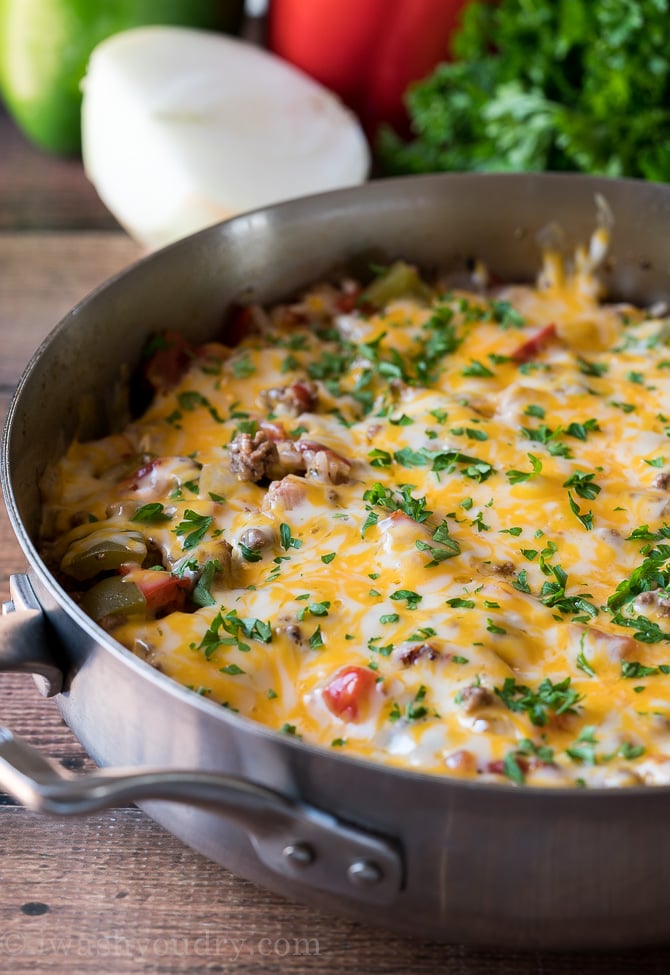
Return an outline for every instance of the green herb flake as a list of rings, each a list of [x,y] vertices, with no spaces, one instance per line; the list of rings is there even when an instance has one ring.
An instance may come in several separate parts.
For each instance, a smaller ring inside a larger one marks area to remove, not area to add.
[[[575,472],[563,483],[563,487],[574,488],[577,495],[585,499],[591,500],[595,499],[601,490],[600,486],[595,483],[595,473],[591,472],[587,473],[583,472]]]
[[[402,590],[397,590],[390,595],[390,599],[396,601],[406,600],[408,610],[413,610],[417,608],[423,597],[414,591],[401,589]]]
[[[292,536],[290,526],[286,523],[280,523],[280,542],[283,549],[287,551],[292,548],[299,549],[302,545],[302,540]]]
[[[571,510],[578,520],[587,531],[593,529],[593,515],[591,511],[584,514],[581,514],[581,510],[578,504],[574,500],[571,493],[568,492],[569,505]]]
[[[517,756],[514,752],[508,752],[503,759],[503,771],[504,775],[517,785],[523,785],[525,782],[525,775],[519,763]]]
[[[143,523],[159,523],[171,520],[171,516],[165,512],[163,503],[158,502],[151,502],[139,507],[132,516],[131,521]]]
[[[471,609],[475,607],[475,603],[473,600],[460,597],[453,597],[445,601],[447,605],[453,608],[458,608]]]
[[[596,677],[596,673],[586,658],[584,653],[582,650],[576,658],[576,667],[591,677]]]
[[[256,369],[252,362],[250,360],[248,351],[246,353],[231,360],[231,367],[235,378],[240,379],[248,378],[255,373]]]
[[[222,567],[220,562],[215,559],[206,561],[199,578],[195,586],[191,595],[191,599],[197,606],[204,607],[216,604],[215,600],[210,591],[212,583],[217,573],[221,571]]]
[[[236,664],[232,663],[220,668],[220,672],[232,676],[236,676],[241,675],[246,672]]]
[[[318,625],[316,629],[309,638],[309,642],[311,650],[317,650],[324,646],[324,642],[320,625]]]
[[[262,561],[262,552],[258,549],[251,548],[241,542],[238,543],[242,555],[245,561],[252,563]]]
[[[471,359],[470,364],[461,370],[461,375],[465,377],[490,378],[494,376],[494,372],[478,360]]]
[[[183,537],[182,545],[184,550],[188,550],[194,548],[201,542],[213,521],[212,516],[201,515],[191,509],[185,509],[183,520],[172,531],[178,536]]]
[[[535,691],[526,685],[518,684],[513,676],[504,679],[502,688],[494,687],[494,692],[509,709],[515,712],[526,712],[531,722],[537,726],[547,725],[549,711],[555,714],[573,714],[577,712],[577,706],[583,698],[571,685],[571,677],[555,683],[549,678],[545,678]]]

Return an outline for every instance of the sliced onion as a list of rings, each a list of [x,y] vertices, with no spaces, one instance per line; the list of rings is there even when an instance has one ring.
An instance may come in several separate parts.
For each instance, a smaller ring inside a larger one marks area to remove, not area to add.
[[[137,28],[110,37],[93,50],[85,80],[82,119],[83,154],[86,171],[104,203],[133,237],[149,247],[160,246],[231,215],[283,200],[362,182],[369,169],[369,149],[357,120],[330,92],[279,58],[245,42],[222,35],[184,28],[162,26]]]

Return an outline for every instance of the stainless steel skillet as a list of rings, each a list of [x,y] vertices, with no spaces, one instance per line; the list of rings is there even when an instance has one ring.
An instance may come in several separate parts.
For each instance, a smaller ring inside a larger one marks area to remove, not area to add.
[[[11,403],[2,442],[2,483],[10,519],[30,565],[26,575],[15,578],[0,626],[0,669],[32,670],[53,694],[66,721],[98,765],[126,769],[59,783],[51,766],[4,732],[0,736],[0,785],[34,808],[63,813],[85,812],[122,799],[136,799],[157,820],[196,849],[247,878],[325,909],[421,936],[468,943],[536,947],[619,946],[670,939],[670,790],[665,788],[574,791],[463,783],[369,764],[291,740],[214,705],[170,681],[125,650],[85,617],[43,565],[35,546],[39,506],[37,482],[46,462],[55,459],[74,435],[101,433],[117,412],[123,369],[132,367],[147,336],[158,328],[175,328],[197,342],[216,334],[232,301],[280,299],[354,261],[401,256],[427,267],[458,268],[479,257],[502,279],[532,279],[540,263],[536,232],[554,220],[562,225],[568,246],[587,239],[594,226],[596,194],[605,196],[616,218],[606,282],[612,296],[644,303],[670,298],[670,187],[563,175],[448,175],[384,181],[258,211],[207,230],[145,259],[87,298],[62,321],[34,356]]]

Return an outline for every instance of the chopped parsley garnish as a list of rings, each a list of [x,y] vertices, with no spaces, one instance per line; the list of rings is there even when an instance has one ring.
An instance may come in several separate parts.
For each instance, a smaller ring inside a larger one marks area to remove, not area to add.
[[[251,548],[241,542],[238,543],[242,555],[245,561],[252,562],[258,562],[262,560],[262,552],[258,549]]]
[[[558,439],[564,431],[559,427],[555,430],[543,423],[536,427],[521,427],[521,432],[526,438],[544,445],[549,453],[553,456],[571,457],[571,452],[568,446]]]
[[[412,610],[417,608],[422,599],[422,595],[410,590],[400,589],[402,590],[397,590],[390,595],[390,599],[397,601],[405,600],[407,603],[407,609]]]
[[[596,418],[590,418],[582,423],[572,422],[565,429],[565,433],[574,438],[585,442],[589,433],[594,432],[602,432]]]
[[[216,604],[210,590],[212,583],[216,574],[221,571],[221,564],[217,559],[206,560],[205,565],[195,586],[191,596],[193,602],[198,606],[203,607]]]
[[[171,516],[165,512],[163,504],[158,502],[151,502],[139,507],[132,516],[131,521],[143,523],[159,523],[171,520]]]
[[[459,465],[465,465],[461,472],[466,476],[481,483],[487,479],[494,471],[493,466],[489,463],[467,455],[455,450],[439,451],[433,451],[423,448],[417,450],[407,447],[394,452],[394,460],[402,466],[411,467],[421,467],[430,466],[432,471],[439,473],[443,471],[450,473]]]
[[[515,677],[507,677],[504,682],[502,688],[494,687],[494,692],[512,712],[526,712],[531,722],[537,726],[543,726],[547,724],[550,715],[571,714],[577,713],[577,705],[584,698],[571,687],[571,678],[568,677],[554,684],[550,678],[545,678],[535,691],[525,685],[517,684]]]
[[[196,547],[201,541],[213,522],[213,516],[201,515],[191,509],[185,509],[183,520],[173,530],[175,534],[183,538],[183,549],[186,550]]]
[[[296,726],[289,723],[284,723],[280,729],[280,732],[296,738],[302,738],[297,732]]]
[[[254,639],[264,643],[270,643],[272,639],[272,631],[270,623],[254,618],[241,618],[235,610],[228,612],[222,607],[213,620],[196,649],[203,650],[207,659],[221,646],[235,646],[243,652],[249,652],[250,647],[242,641],[240,634],[248,639]]]
[[[235,378],[240,379],[247,378],[255,373],[256,368],[250,360],[248,352],[231,360],[231,367]]]
[[[670,584],[670,568],[668,564],[670,557],[670,545],[661,544],[646,551],[646,556],[640,565],[633,570],[629,577],[620,582],[615,591],[609,597],[607,603],[609,609],[615,611],[629,603],[640,593],[655,590],[665,590]],[[626,625],[633,625],[629,621]]]
[[[527,581],[527,571],[524,569],[519,572],[516,578],[512,582],[512,586],[519,591],[525,593],[530,593],[531,591],[530,587]]]
[[[595,736],[595,727],[590,725],[583,728],[575,744],[566,749],[566,754],[574,761],[588,765],[595,765],[597,761],[595,750],[598,740]]]
[[[542,472],[543,466],[541,459],[529,452],[527,455],[531,464],[531,472],[524,472],[517,470],[511,470],[506,472],[506,476],[512,485],[528,481],[540,474]]]
[[[576,667],[591,677],[595,677],[596,673],[586,658],[584,653],[582,649],[576,659]]]
[[[311,602],[301,610],[298,619],[302,620],[307,613],[317,617],[323,617],[328,616],[328,611],[331,606],[331,602],[326,600],[319,602]]]
[[[636,661],[627,661],[625,660],[621,662],[621,677],[628,679],[638,679],[652,676],[656,676],[661,673],[666,674],[670,674],[670,665],[662,664],[658,666],[648,666]]]
[[[444,561],[460,554],[461,550],[460,544],[450,536],[448,526],[446,520],[444,520],[435,530],[432,535],[432,540],[438,543],[437,545],[432,545],[420,539],[416,539],[415,546],[421,551],[430,553],[431,559],[426,564],[426,568],[433,567]]]
[[[387,451],[376,448],[368,452],[368,456],[371,466],[379,468],[384,468],[392,466],[393,460],[392,455]]]
[[[309,638],[309,642],[311,650],[316,650],[321,648],[324,644],[324,642],[320,625],[318,625],[316,629]]]
[[[595,473],[574,472],[563,484],[563,487],[574,488],[577,495],[585,499],[591,500],[595,499],[601,490],[600,486],[595,483]]]
[[[246,672],[236,664],[232,663],[220,668],[220,672],[232,676],[236,676],[241,675]]]
[[[645,752],[644,746],[640,745],[635,745],[629,742],[624,742],[619,749],[619,755],[626,760],[633,760],[642,756]]]
[[[221,423],[225,423],[225,418],[221,416],[215,406],[212,405],[207,398],[197,391],[193,390],[188,390],[178,393],[177,398],[181,409],[188,412],[192,411],[199,407],[204,407],[216,422]]]
[[[372,525],[377,523],[379,516],[373,510],[373,505],[391,513],[397,511],[402,512],[417,523],[422,523],[432,515],[432,511],[428,510],[425,496],[416,498],[412,496],[413,485],[405,484],[401,485],[396,488],[386,488],[377,481],[371,489],[364,492],[363,499],[367,502],[366,509],[370,513],[363,528],[362,535]]]
[[[593,526],[593,516],[591,511],[584,514],[581,514],[581,510],[578,504],[574,500],[571,493],[568,491],[568,496],[570,508],[573,513],[586,530],[592,530]]]
[[[494,372],[492,371],[480,361],[471,359],[470,364],[461,370],[461,374],[465,377],[490,378],[494,376]]]
[[[503,760],[503,774],[517,785],[523,785],[525,782],[525,774],[519,763],[517,754],[513,751],[506,754]]]
[[[579,371],[584,375],[596,377],[601,377],[609,370],[609,365],[605,362],[596,362],[590,361],[578,356],[577,360]]]
[[[283,549],[288,550],[292,548],[299,549],[302,545],[302,541],[292,535],[290,527],[287,523],[282,522],[280,525],[280,542]]]

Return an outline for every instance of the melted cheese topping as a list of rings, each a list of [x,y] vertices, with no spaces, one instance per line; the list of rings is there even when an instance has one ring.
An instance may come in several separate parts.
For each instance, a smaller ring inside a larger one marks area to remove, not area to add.
[[[75,444],[44,480],[43,549],[76,594],[116,572],[109,561],[93,576],[85,553],[127,548],[131,582],[145,553],[191,586],[192,595],[166,615],[113,611],[102,620],[117,640],[187,687],[275,729],[345,753],[425,772],[543,785],[621,785],[670,781],[670,631],[668,489],[670,482],[670,327],[665,319],[632,308],[600,305],[589,253],[581,253],[570,274],[555,255],[548,255],[537,287],[507,287],[490,296],[423,286],[379,309],[341,310],[353,288],[316,287],[294,306],[251,312],[260,330],[232,349],[213,343],[198,352],[176,386],[158,394],[145,414],[122,433],[94,443]],[[591,257],[605,250],[603,231],[592,242]]]

